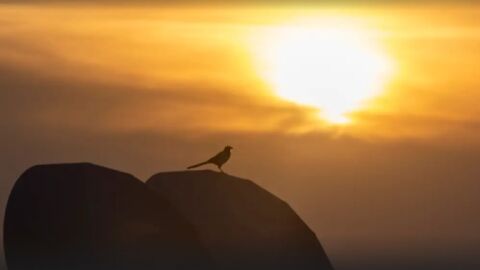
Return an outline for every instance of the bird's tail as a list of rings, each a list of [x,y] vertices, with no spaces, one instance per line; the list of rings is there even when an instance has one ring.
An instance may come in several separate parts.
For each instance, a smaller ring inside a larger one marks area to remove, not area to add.
[[[203,165],[207,164],[210,162],[208,161],[204,161],[206,162],[202,162],[191,166],[187,167],[187,169],[191,169],[202,166]]]

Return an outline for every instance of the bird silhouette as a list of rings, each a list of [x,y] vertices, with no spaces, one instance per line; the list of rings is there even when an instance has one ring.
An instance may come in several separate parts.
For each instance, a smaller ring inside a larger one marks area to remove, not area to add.
[[[223,173],[222,167],[229,159],[231,155],[231,149],[233,149],[234,148],[230,146],[226,146],[223,151],[220,152],[211,158],[206,161],[187,167],[187,169],[191,169],[202,166],[208,164],[213,164],[217,166],[222,173]]]

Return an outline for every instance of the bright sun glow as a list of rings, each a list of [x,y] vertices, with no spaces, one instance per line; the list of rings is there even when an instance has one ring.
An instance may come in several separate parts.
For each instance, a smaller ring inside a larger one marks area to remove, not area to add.
[[[265,61],[261,71],[280,97],[301,104],[314,107],[319,109],[321,117],[331,123],[340,124],[349,122],[348,114],[361,108],[364,102],[378,94],[382,89],[391,70],[389,60],[379,47],[366,32],[354,27],[333,26],[329,25],[299,25],[278,26],[272,30],[260,52],[260,56]]]

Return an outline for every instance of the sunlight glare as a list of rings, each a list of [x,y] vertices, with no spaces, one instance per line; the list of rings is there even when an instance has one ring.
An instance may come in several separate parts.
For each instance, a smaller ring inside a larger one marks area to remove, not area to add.
[[[391,71],[391,64],[387,56],[378,45],[368,36],[366,32],[354,27],[314,25],[291,25],[276,27],[268,35],[259,57],[263,59],[264,63],[260,71],[271,85],[280,97],[300,104],[314,107],[320,109],[320,117],[331,123],[342,124],[349,122],[348,114],[359,109],[365,101],[373,97],[383,90],[386,81]]]

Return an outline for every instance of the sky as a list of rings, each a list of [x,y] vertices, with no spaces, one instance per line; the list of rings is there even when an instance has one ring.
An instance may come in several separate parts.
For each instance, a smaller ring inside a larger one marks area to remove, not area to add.
[[[480,60],[480,7],[472,2],[407,2],[391,4],[381,0],[359,5],[351,1],[325,5],[278,5],[256,2],[240,6],[196,5],[185,2],[181,5],[113,4],[106,0],[101,6],[85,3],[72,5],[61,1],[25,1],[21,4],[0,4],[0,204],[3,211],[11,188],[20,174],[34,164],[87,161],[132,173],[143,180],[160,171],[179,170],[210,157],[228,144],[234,147],[232,159],[224,168],[228,173],[250,179],[287,201],[316,233],[337,269],[478,269],[480,246],[480,197],[479,168],[480,152],[480,85],[478,64]],[[324,94],[307,95],[305,105],[297,94],[313,84],[320,93],[325,81],[347,89],[346,96],[361,90],[356,75],[372,70],[373,60],[345,62],[340,56],[324,66],[316,50],[335,56],[339,48],[359,53],[348,55],[355,59],[373,54],[388,62],[388,72],[372,74],[378,88],[344,112],[346,123],[334,123],[325,118],[321,106],[332,97]],[[325,25],[341,38],[346,32],[349,46],[339,42],[329,47],[314,43],[314,49],[296,44],[289,29],[304,29],[305,25],[325,31]],[[305,72],[305,67],[283,55],[297,56],[298,50],[323,72]],[[338,70],[344,77],[324,76]],[[279,94],[283,86],[287,96]]]

